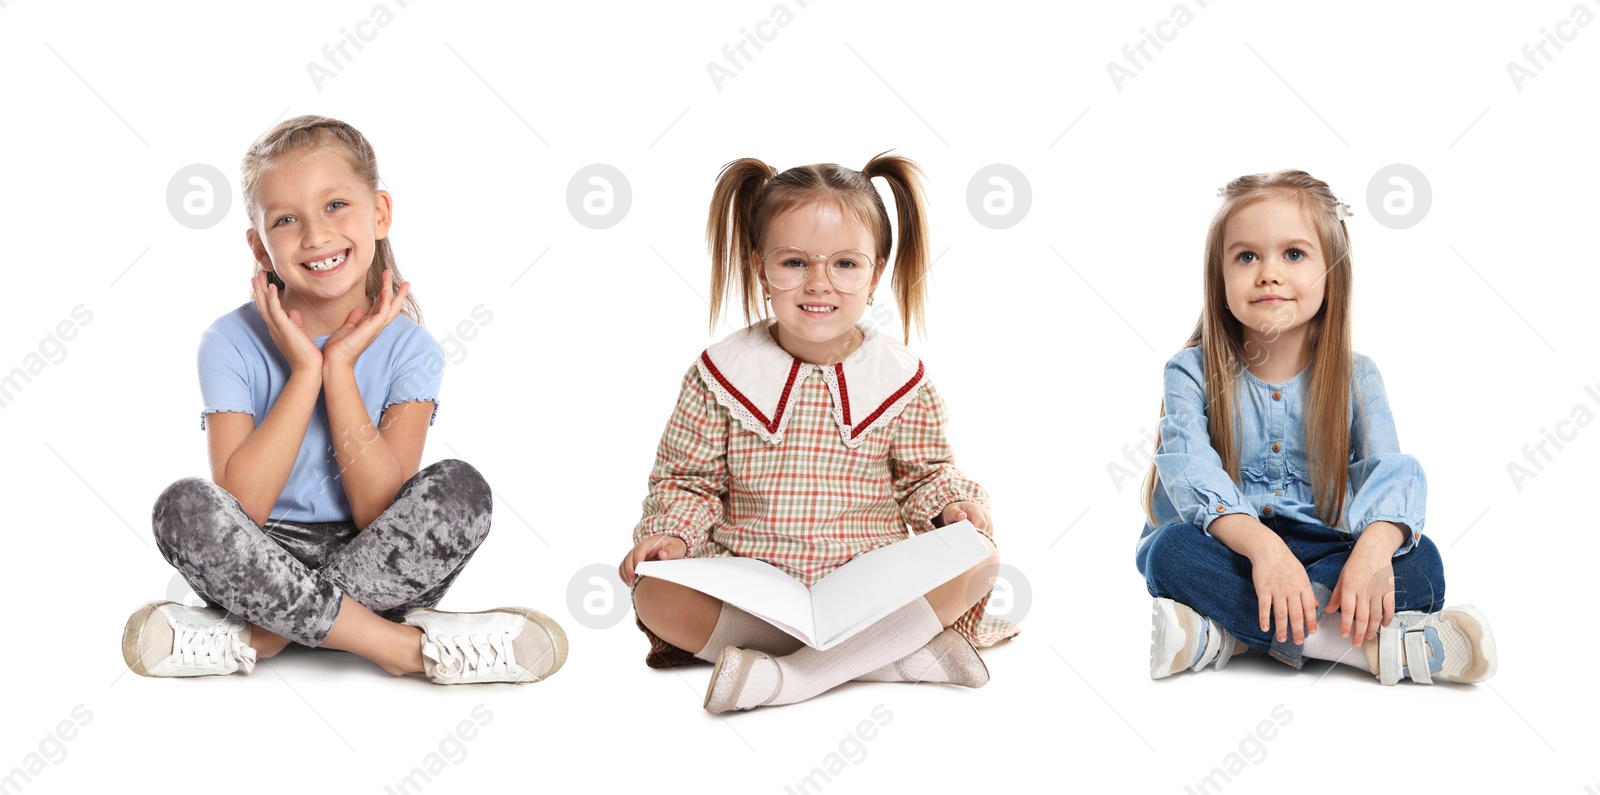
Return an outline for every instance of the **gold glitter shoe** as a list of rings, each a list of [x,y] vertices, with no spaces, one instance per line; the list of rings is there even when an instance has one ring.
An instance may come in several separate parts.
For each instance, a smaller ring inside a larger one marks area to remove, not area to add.
[[[703,705],[708,712],[716,714],[737,708],[737,702],[754,663],[762,659],[772,659],[772,655],[756,650],[727,646],[721,652],[709,682]],[[777,671],[778,681],[771,695],[757,707],[769,703],[782,691],[782,670],[773,663]]]
[[[990,675],[978,652],[960,633],[953,629],[946,629],[927,644],[927,650],[932,653],[945,673],[945,682],[971,688],[983,687],[989,680]],[[902,659],[896,664],[907,681],[921,681],[913,672],[908,670]]]

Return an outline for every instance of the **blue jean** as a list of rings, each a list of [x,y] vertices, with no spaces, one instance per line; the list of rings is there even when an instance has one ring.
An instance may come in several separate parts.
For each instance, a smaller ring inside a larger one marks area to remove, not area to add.
[[[1282,643],[1275,639],[1277,616],[1273,616],[1274,625],[1264,632],[1260,629],[1257,598],[1250,561],[1190,523],[1176,522],[1162,527],[1136,562],[1152,596],[1173,599],[1217,622],[1249,647],[1299,669],[1303,664],[1302,647],[1290,638]],[[1351,535],[1322,525],[1283,520],[1271,516],[1258,518],[1284,541],[1291,553],[1304,565],[1320,606],[1316,615],[1319,632],[1337,631],[1338,616],[1324,620],[1327,601],[1355,544]],[[1392,559],[1396,611],[1438,612],[1444,604],[1445,583],[1441,559],[1436,545],[1424,535],[1415,548]]]

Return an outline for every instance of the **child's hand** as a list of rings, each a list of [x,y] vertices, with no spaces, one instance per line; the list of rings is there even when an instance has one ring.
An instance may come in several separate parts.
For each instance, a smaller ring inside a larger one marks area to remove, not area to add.
[[[1360,646],[1366,640],[1376,637],[1380,627],[1392,624],[1395,611],[1395,599],[1392,554],[1384,554],[1358,543],[1340,573],[1339,581],[1330,596],[1327,612],[1340,611],[1340,636],[1350,638],[1352,646]]]
[[[1317,601],[1305,569],[1280,539],[1278,543],[1263,545],[1264,549],[1252,559],[1252,575],[1258,598],[1258,614],[1261,631],[1269,631],[1269,616],[1275,614],[1276,638],[1278,642],[1285,642],[1292,631],[1294,644],[1303,644],[1306,636],[1316,632]]]
[[[409,290],[409,282],[402,282],[397,293],[392,290],[392,271],[385,269],[382,275],[382,283],[377,299],[367,311],[353,309],[344,324],[333,332],[323,347],[323,355],[326,363],[352,367],[361,354],[367,349],[376,337],[397,315]]]
[[[619,578],[630,587],[634,587],[637,578],[635,567],[640,563],[651,560],[665,560],[680,559],[686,556],[687,550],[685,542],[676,536],[666,535],[654,535],[646,538],[635,546],[625,557],[619,567]]]
[[[258,271],[251,281],[256,307],[268,327],[271,338],[286,360],[292,373],[310,372],[319,374],[323,360],[323,354],[303,329],[302,319],[298,310],[292,310],[287,313],[282,309],[277,287],[269,282],[265,271]]]
[[[990,527],[990,519],[985,508],[980,504],[972,502],[956,502],[945,507],[942,512],[942,524],[946,526],[964,520],[970,521],[979,531],[988,531]]]

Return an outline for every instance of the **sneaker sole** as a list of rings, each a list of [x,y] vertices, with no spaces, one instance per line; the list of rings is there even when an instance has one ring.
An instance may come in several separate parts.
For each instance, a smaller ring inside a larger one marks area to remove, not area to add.
[[[564,631],[555,620],[539,611],[506,607],[500,610],[504,612],[511,612],[519,614],[544,630],[551,640],[554,661],[549,670],[534,681],[542,681],[552,676],[562,668],[568,656],[568,640]]]
[[[122,641],[122,652],[128,668],[138,675],[154,678],[140,656],[143,633],[151,615],[160,607],[171,602],[158,600],[146,604],[134,612],[125,626]]]
[[[1151,639],[1151,679],[1162,679],[1171,675],[1174,660],[1185,644],[1186,631],[1180,626],[1173,599],[1156,598],[1153,605]]]
[[[1440,678],[1453,683],[1471,683],[1483,681],[1493,676],[1497,668],[1497,651],[1493,636],[1486,617],[1480,610],[1470,605],[1448,607],[1444,612],[1460,613],[1471,619],[1471,627],[1463,622],[1455,622],[1455,626],[1462,632],[1475,652],[1477,665],[1463,669],[1461,673],[1453,677],[1446,677],[1441,674]]]

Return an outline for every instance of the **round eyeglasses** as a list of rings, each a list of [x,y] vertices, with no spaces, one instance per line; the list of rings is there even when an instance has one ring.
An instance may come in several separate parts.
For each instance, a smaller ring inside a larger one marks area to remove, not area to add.
[[[843,250],[826,257],[822,255],[809,255],[797,247],[785,246],[772,249],[762,256],[763,271],[769,284],[776,290],[789,290],[801,287],[807,280],[812,259],[826,259],[826,272],[828,280],[835,290],[846,293],[854,293],[866,288],[870,282],[874,267],[874,258],[859,250]]]

